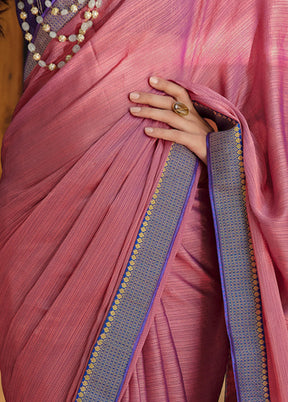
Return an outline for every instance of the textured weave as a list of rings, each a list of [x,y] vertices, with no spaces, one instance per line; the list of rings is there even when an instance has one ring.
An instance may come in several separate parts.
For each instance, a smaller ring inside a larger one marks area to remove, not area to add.
[[[141,223],[161,174],[170,145],[144,136],[143,129],[147,124],[129,115],[128,93],[134,90],[150,90],[147,79],[152,73],[182,83],[196,100],[240,121],[243,135],[243,153],[247,185],[247,209],[258,272],[263,305],[263,322],[267,345],[269,381],[272,401],[287,402],[288,373],[287,298],[287,226],[287,124],[284,113],[287,108],[287,2],[282,0],[208,1],[175,0],[154,2],[126,0],[107,1],[104,11],[79,52],[63,69],[54,73],[36,67],[25,81],[25,89],[3,143],[3,175],[0,187],[0,310],[0,363],[5,394],[8,401],[69,401],[75,399],[91,353],[128,261]],[[147,346],[155,341],[155,331],[166,345],[171,326],[179,345],[184,318],[181,311],[181,323],[170,305],[171,321],[166,327],[167,319],[154,315],[161,310],[160,296],[169,280],[168,271],[163,280],[130,367],[121,397],[135,401],[138,397],[132,390],[146,390],[149,395],[156,395],[158,382],[161,394],[173,401],[175,384],[167,386],[164,379],[158,381],[140,366],[153,360]],[[182,400],[190,398],[187,381],[195,384],[205,376],[202,363],[197,361],[188,375],[186,359],[180,358],[182,368],[176,376],[179,385],[184,377],[181,396]],[[47,62],[63,60],[63,45],[51,40],[42,56]],[[189,330],[183,336],[183,351],[178,345],[171,359],[189,352]],[[188,218],[186,214],[169,263],[169,268],[181,246],[181,238]],[[63,32],[72,33],[80,19],[76,16],[63,27]],[[172,378],[164,347],[163,370],[157,371]],[[205,294],[205,282],[193,287]],[[212,321],[210,314],[202,311],[202,320]],[[141,380],[135,385],[137,374]]]

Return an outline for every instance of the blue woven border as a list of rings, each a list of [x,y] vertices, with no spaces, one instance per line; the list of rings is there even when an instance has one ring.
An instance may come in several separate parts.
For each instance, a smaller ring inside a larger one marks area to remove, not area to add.
[[[77,402],[91,401],[104,402],[117,400],[136,346],[148,315],[169,257],[170,251],[179,227],[194,180],[198,163],[196,157],[186,147],[173,143],[162,174],[141,226],[129,261],[124,275],[102,329],[94,348],[76,398]]]
[[[246,191],[242,139],[240,126],[238,123],[233,129],[218,133],[211,133],[207,139],[210,195],[214,220],[223,293],[226,319],[231,348],[233,368],[238,401],[261,402],[270,402],[268,378],[266,348],[262,318],[261,298],[256,265],[246,209]]]

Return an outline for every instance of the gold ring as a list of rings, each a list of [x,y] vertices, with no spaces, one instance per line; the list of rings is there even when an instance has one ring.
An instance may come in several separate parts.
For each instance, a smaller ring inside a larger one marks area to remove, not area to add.
[[[187,116],[189,114],[189,110],[187,106],[183,103],[179,102],[174,102],[172,105],[172,111],[176,113],[177,115],[182,116]]]

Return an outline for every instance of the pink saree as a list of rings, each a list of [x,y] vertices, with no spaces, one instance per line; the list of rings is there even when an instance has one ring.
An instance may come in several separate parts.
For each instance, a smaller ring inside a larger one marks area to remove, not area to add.
[[[217,401],[230,353],[235,383],[227,392],[226,401],[288,402],[288,347],[287,316],[288,312],[287,189],[287,125],[284,113],[287,102],[287,34],[284,28],[288,17],[288,8],[284,1],[231,0],[184,1],[106,0],[99,11],[99,16],[81,49],[65,67],[53,73],[27,62],[25,89],[3,143],[3,174],[0,186],[0,307],[0,366],[6,401],[130,401]],[[153,74],[178,82],[188,89],[200,113],[216,120],[220,132],[208,136],[208,185],[206,169],[191,152],[180,146],[148,138],[142,130],[148,124],[129,115],[128,93],[134,90],[150,91],[147,80]],[[48,43],[43,57],[49,62],[62,59],[69,47],[53,40]],[[68,36],[82,20],[79,13],[62,27],[61,31]]]

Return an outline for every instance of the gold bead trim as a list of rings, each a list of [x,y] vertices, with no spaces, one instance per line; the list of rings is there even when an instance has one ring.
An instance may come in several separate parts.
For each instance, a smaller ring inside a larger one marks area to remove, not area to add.
[[[65,59],[57,63],[53,62],[46,64],[39,52],[38,53],[35,46],[32,42],[33,36],[29,31],[30,27],[26,20],[28,17],[27,13],[23,10],[24,4],[21,0],[18,4],[18,8],[22,10],[20,13],[20,17],[23,22],[22,27],[25,33],[24,37],[28,42],[28,49],[34,59],[40,67],[47,68],[51,71],[62,68],[66,63],[72,59],[73,55],[77,53],[80,49],[80,44],[84,42],[86,31],[93,25],[92,20],[96,19],[99,15],[99,12],[95,9],[90,7],[95,7],[99,8],[102,4],[102,0],[89,0],[88,5],[88,10],[84,12],[84,20],[77,34],[72,34],[67,36],[62,34],[59,35],[55,32],[51,30],[51,26],[47,23],[43,23],[43,19],[39,14],[39,8],[32,3],[30,11],[32,15],[34,15],[38,24],[41,25],[43,31],[47,33],[52,39],[56,39],[61,43],[68,41],[72,44],[74,43],[71,54],[66,55]],[[55,16],[60,13],[60,9],[57,7],[51,7],[51,14]],[[73,3],[70,7],[71,12],[77,12],[79,7]]]
[[[262,373],[263,395],[265,399],[265,402],[269,402],[270,400],[268,384],[268,372],[267,359],[266,348],[264,338],[264,331],[262,317],[262,309],[261,300],[260,289],[255,258],[252,237],[251,232],[249,226],[247,212],[246,213],[246,217],[248,232],[248,237],[250,257],[251,277],[251,283],[253,291],[255,306],[255,325],[257,329],[259,345],[261,351],[262,359]],[[245,208],[245,211],[247,211],[246,206],[246,183],[244,166],[243,149],[241,138],[240,126],[239,123],[235,129],[235,138],[237,146],[238,161],[240,174],[243,200]]]
[[[82,398],[84,397],[90,379],[91,369],[93,369],[100,352],[101,352],[101,347],[104,343],[106,339],[114,320],[117,316],[117,311],[127,287],[132,276],[137,257],[138,254],[145,237],[145,231],[146,233],[153,210],[156,204],[158,196],[168,164],[174,144],[173,143],[163,168],[162,173],[154,193],[139,231],[135,245],[121,283],[113,302],[109,312],[105,323],[94,348],[88,366],[89,368],[85,371],[84,380],[81,384],[80,391],[77,396],[76,402],[83,402]]]

